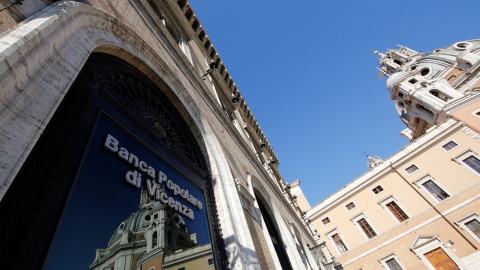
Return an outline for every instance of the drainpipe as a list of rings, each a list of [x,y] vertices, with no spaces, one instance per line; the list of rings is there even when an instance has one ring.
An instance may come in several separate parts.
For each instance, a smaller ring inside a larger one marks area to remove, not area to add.
[[[478,250],[478,248],[451,222],[429,201],[426,197],[421,194],[419,190],[414,187],[408,180],[395,169],[390,162],[390,166],[393,171],[397,174],[422,198],[442,217],[455,231],[459,234],[476,250]]]

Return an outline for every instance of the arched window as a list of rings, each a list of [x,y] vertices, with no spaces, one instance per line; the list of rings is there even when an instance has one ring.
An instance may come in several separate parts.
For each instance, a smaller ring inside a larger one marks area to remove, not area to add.
[[[113,234],[108,245],[109,251],[128,248],[134,263],[144,251],[135,242],[144,241],[146,236],[137,232],[153,223],[153,216],[144,214],[145,209],[150,215],[154,201],[153,194],[148,198],[142,197],[140,187],[131,185],[124,176],[136,169],[134,162],[130,163],[114,153],[122,145],[143,164],[155,164],[155,170],[170,170],[167,174],[193,194],[205,207],[195,209],[195,219],[189,219],[189,233],[199,235],[195,245],[204,245],[209,257],[214,257],[219,269],[225,269],[227,261],[217,219],[207,217],[215,217],[215,204],[211,182],[206,167],[206,163],[191,129],[196,127],[188,125],[180,111],[171,101],[175,96],[166,97],[170,90],[158,77],[158,84],[148,78],[138,69],[121,59],[107,54],[94,53],[90,57],[68,91],[27,159],[13,182],[19,188],[10,188],[0,203],[0,264],[5,269],[38,269],[47,263],[47,269],[56,269],[60,263],[65,269],[64,254],[92,254],[85,256],[76,256],[68,264],[87,265],[95,259],[95,269],[105,269],[107,257],[103,251],[94,257],[92,251],[105,247],[98,240]],[[151,231],[148,245],[157,249],[167,241],[175,240],[175,235],[164,235],[165,230]],[[35,236],[27,242],[19,242],[10,235],[17,235],[21,230]],[[36,211],[35,220],[39,226],[26,228],[23,224],[31,224],[32,209]],[[111,232],[107,229],[120,220],[125,220],[125,225]],[[113,185],[119,193],[100,192]],[[145,172],[141,180],[142,187],[148,186]],[[103,185],[93,189],[84,189],[92,183]],[[83,222],[82,231],[76,230],[79,220]],[[95,229],[89,229],[90,220],[95,220]],[[45,203],[36,198],[46,193]],[[29,260],[21,259],[23,255],[19,250],[29,255]],[[56,231],[65,232],[62,236],[54,238]],[[143,203],[152,205],[138,205],[139,196]],[[32,188],[27,191],[23,189],[24,185]],[[18,200],[25,193],[27,199]],[[128,243],[120,240],[125,235]],[[18,205],[14,210],[10,205]],[[71,244],[64,245],[65,240]]]
[[[269,214],[263,203],[259,200],[256,195],[257,200],[262,216],[264,220],[272,242],[274,246],[276,254],[280,262],[281,266],[283,270],[287,270],[292,269],[291,265],[284,246],[281,236],[278,230],[274,221]]]

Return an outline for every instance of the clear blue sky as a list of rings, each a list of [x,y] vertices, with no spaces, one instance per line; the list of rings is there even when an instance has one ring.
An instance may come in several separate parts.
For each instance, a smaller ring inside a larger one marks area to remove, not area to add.
[[[277,154],[280,161],[279,170],[287,183],[300,178],[302,188],[312,207],[367,171],[365,152],[387,159],[409,142],[398,134],[406,127],[400,120],[385,84],[386,78],[378,80],[378,59],[370,49],[384,51],[388,48],[396,48],[396,44],[404,45],[418,51],[430,52],[437,48],[445,47],[459,41],[478,38],[480,1],[250,1],[190,0],[191,4],[214,45]]]

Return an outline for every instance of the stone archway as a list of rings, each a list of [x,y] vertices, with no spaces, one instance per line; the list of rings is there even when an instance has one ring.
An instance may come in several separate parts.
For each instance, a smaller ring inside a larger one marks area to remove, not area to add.
[[[99,127],[110,126],[117,134],[125,133],[120,141],[132,140],[129,147],[120,148],[117,159],[122,160],[120,152],[130,148],[131,155],[125,154],[125,164],[144,172],[152,180],[138,178],[137,187],[150,190],[152,183],[161,184],[160,168],[156,179],[155,168],[145,165],[161,163],[170,176],[175,175],[183,190],[189,190],[194,202],[186,196],[182,198],[173,188],[173,181],[168,197],[169,206],[191,219],[190,231],[204,239],[213,239],[213,250],[217,263],[221,267],[225,254],[218,227],[213,189],[203,156],[187,124],[160,89],[137,70],[124,61],[107,54],[92,54],[55,113],[4,197],[1,204],[2,220],[2,265],[29,269],[40,268],[49,248],[51,239],[58,234],[57,241],[63,241],[61,247],[56,249],[57,243],[51,248],[53,259],[57,249],[63,251],[82,245],[82,250],[73,252],[80,258],[80,252],[94,247],[74,242],[76,238],[84,244],[95,229],[102,227],[99,216],[95,218],[91,215],[98,208],[105,208],[100,201],[89,207],[97,196],[108,197],[110,190],[103,183],[110,181],[113,189],[121,182],[123,172],[114,177],[116,169],[108,171],[109,157],[91,143],[110,133],[106,130],[102,136],[98,131]],[[79,198],[76,188],[83,185],[99,186],[87,197]],[[193,210],[197,211],[196,220],[205,226],[203,231],[191,231],[199,228],[194,223]],[[138,236],[143,234],[143,227],[136,227],[131,233]],[[145,156],[158,155],[146,163],[138,152]],[[149,191],[151,198],[163,201],[154,191]],[[83,232],[75,226],[88,227],[92,233]],[[24,241],[18,241],[17,235],[31,236]],[[158,192],[167,193],[165,183]],[[175,198],[176,202],[182,202],[179,207],[170,203]],[[24,255],[29,253],[29,260],[21,260]],[[105,147],[112,152],[112,147],[108,147],[105,140]],[[104,155],[103,159],[93,158],[99,155]],[[127,200],[127,196],[122,198],[117,203]],[[56,229],[60,219],[63,225]],[[137,246],[143,246],[141,237]],[[143,250],[136,248],[136,252],[142,254]],[[73,214],[69,209],[78,209]],[[130,258],[130,264],[137,262]],[[67,231],[68,238],[62,236]],[[97,154],[88,154],[95,150]],[[95,228],[91,226],[94,219]],[[211,242],[200,242],[204,245]],[[200,198],[202,203],[196,203]],[[79,205],[75,208],[72,203]],[[134,152],[138,153],[132,158]]]
[[[114,17],[94,7],[75,1],[62,1],[53,4],[27,20],[2,38],[0,65],[4,69],[0,81],[3,88],[0,109],[0,153],[4,158],[0,167],[0,199],[2,204],[7,192],[16,185],[14,180],[37,144],[46,127],[52,120],[69,91],[70,87],[91,54],[95,52],[105,53],[119,57],[135,67],[156,85],[165,84],[168,98],[186,122],[193,134],[202,153],[214,184],[212,192],[218,203],[218,211],[213,218],[222,224],[222,236],[219,232],[219,246],[223,237],[231,266],[245,269],[249,267],[248,259],[243,256],[252,249],[251,241],[239,236],[246,227],[245,222],[232,207],[241,208],[226,158],[215,132],[215,127],[211,126],[204,109],[216,106],[204,93],[202,82],[186,65],[179,64],[173,58],[178,51],[162,42],[147,43],[133,30]],[[36,207],[32,213],[31,218],[48,208]],[[32,235],[25,233],[23,241],[32,241]],[[27,226],[39,226],[37,220]],[[204,103],[202,108],[197,104]],[[25,249],[20,252],[26,254]]]

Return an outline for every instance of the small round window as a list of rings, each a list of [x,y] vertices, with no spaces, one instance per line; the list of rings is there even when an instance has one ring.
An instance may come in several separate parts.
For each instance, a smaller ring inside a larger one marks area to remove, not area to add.
[[[430,69],[428,68],[423,68],[420,72],[421,76],[426,76],[430,73]]]
[[[473,45],[469,42],[458,42],[453,45],[454,48],[458,50],[464,50],[471,47]]]

